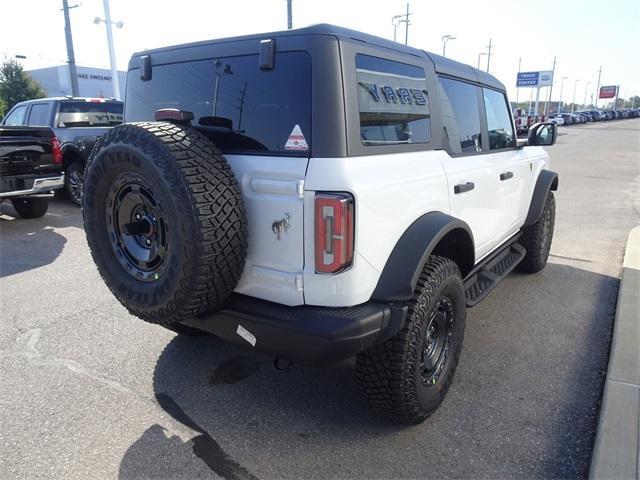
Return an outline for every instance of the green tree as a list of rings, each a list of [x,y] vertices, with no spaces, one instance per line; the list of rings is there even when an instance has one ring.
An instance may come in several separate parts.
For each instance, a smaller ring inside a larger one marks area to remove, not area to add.
[[[6,105],[4,101],[0,97],[0,119],[1,121],[7,111]]]
[[[4,102],[4,107],[7,111],[13,107],[16,103],[27,100],[46,97],[46,93],[42,86],[29,75],[18,62],[12,59],[9,59],[4,61],[0,68],[0,102]]]
[[[624,108],[640,108],[640,97],[636,95],[637,96],[633,96],[624,102]]]

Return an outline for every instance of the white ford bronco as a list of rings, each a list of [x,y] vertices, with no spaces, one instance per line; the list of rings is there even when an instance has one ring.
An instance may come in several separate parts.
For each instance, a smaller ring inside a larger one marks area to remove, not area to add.
[[[527,140],[518,140],[504,85],[487,73],[440,56],[361,33],[325,24],[296,30],[195,43],[135,53],[129,64],[123,125],[111,129],[96,145],[87,166],[83,210],[87,239],[99,271],[116,297],[133,315],[181,333],[204,331],[275,357],[315,365],[327,365],[355,355],[358,386],[370,404],[409,424],[421,422],[440,405],[450,385],[461,351],[466,309],[480,302],[513,268],[534,273],[546,265],[553,233],[557,177],[542,146],[555,143],[556,125],[547,122],[531,126]]]

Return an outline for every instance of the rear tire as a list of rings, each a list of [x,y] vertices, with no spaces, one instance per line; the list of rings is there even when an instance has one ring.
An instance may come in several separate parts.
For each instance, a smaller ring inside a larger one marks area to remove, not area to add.
[[[75,161],[68,166],[65,173],[65,189],[72,202],[79,206],[82,206],[82,199],[84,179],[84,175],[85,165],[79,161]]]
[[[84,187],[83,212],[87,240],[94,260],[106,284],[130,313],[146,321],[167,326],[217,309],[228,299],[242,274],[247,248],[247,225],[240,189],[232,171],[223,156],[208,139],[194,129],[163,122],[145,122],[117,126],[108,131],[94,149],[88,163]]]
[[[555,221],[555,200],[553,192],[549,191],[541,217],[534,224],[522,229],[523,234],[519,241],[526,250],[526,254],[522,261],[516,267],[518,271],[526,273],[536,273],[543,269],[547,263],[553,236]]]
[[[26,197],[20,198],[11,199],[11,202],[14,208],[21,218],[28,219],[40,218],[46,214],[49,204],[49,198],[43,197]]]
[[[356,369],[358,388],[372,407],[382,410],[402,423],[417,424],[423,421],[437,409],[442,402],[452,382],[462,347],[466,309],[464,288],[459,268],[451,259],[431,255],[418,281],[413,297],[408,303],[408,313],[404,327],[391,339],[367,349],[356,356]]]

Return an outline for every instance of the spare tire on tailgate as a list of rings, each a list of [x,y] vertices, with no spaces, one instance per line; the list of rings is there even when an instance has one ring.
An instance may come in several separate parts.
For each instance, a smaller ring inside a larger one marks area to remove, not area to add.
[[[168,325],[217,309],[228,299],[241,276],[247,251],[247,223],[239,186],[230,167],[219,150],[203,135],[192,128],[164,122],[122,124],[108,131],[96,145],[87,166],[84,189],[83,212],[87,240],[94,260],[106,284],[130,313],[150,322]]]

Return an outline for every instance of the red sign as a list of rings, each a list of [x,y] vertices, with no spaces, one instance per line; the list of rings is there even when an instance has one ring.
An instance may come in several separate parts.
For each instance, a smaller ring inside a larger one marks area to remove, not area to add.
[[[601,86],[600,89],[599,95],[599,99],[608,99],[616,97],[617,91],[617,86]]]

